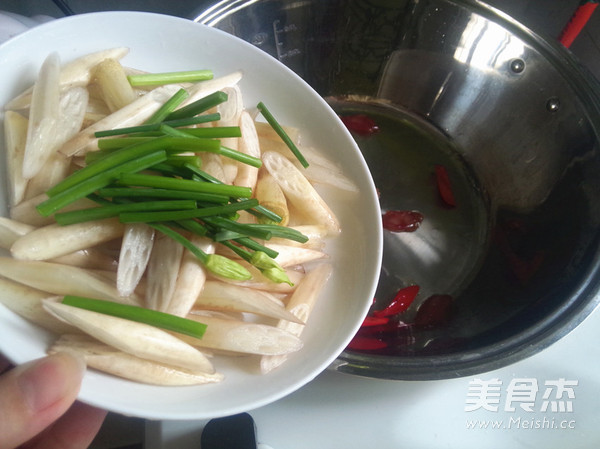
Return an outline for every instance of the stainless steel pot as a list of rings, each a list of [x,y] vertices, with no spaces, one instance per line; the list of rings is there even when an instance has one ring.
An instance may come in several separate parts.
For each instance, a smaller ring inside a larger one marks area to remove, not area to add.
[[[390,379],[436,379],[470,375],[495,369],[534,354],[568,333],[594,309],[598,303],[600,218],[600,85],[567,50],[538,36],[500,12],[479,2],[464,0],[331,0],[325,1],[235,0],[220,2],[198,14],[195,20],[214,26],[245,39],[284,62],[323,95],[341,115],[367,115],[380,127],[377,133],[356,136],[381,193],[382,210],[418,210],[425,217],[420,228],[412,233],[386,232],[383,267],[375,308],[384,307],[399,287],[415,284],[420,286],[419,296],[401,320],[408,324],[385,336],[388,347],[373,351],[346,350],[331,368],[356,375]],[[420,304],[433,294],[453,297],[451,313],[446,322],[432,327],[412,325]],[[435,164],[447,168],[456,200],[455,208],[439,202],[432,175]]]

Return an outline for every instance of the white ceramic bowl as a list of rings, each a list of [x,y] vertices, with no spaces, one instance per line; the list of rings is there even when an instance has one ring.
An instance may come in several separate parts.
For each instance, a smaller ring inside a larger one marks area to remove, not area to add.
[[[69,17],[36,27],[0,45],[0,104],[3,104],[33,83],[41,62],[52,51],[58,51],[63,63],[90,52],[117,46],[130,46],[130,54],[122,61],[126,65],[150,71],[168,71],[210,67],[217,77],[239,69],[245,73],[241,85],[247,107],[252,107],[263,100],[282,122],[305,129],[304,139],[317,145],[331,158],[338,161],[345,171],[360,187],[360,193],[350,198],[336,199],[333,192],[324,191],[323,195],[339,218],[343,228],[341,236],[328,244],[334,273],[320,299],[303,334],[304,347],[285,364],[267,375],[253,374],[239,365],[239,361],[216,360],[215,365],[227,378],[220,384],[185,387],[159,387],[140,384],[88,370],[80,394],[81,401],[119,413],[152,419],[202,419],[234,414],[268,404],[298,389],[323,371],[344,348],[357,330],[370,305],[379,274],[382,251],[380,213],[375,187],[360,151],[333,111],[304,81],[276,60],[247,43],[221,31],[176,17],[134,12],[108,12]],[[25,321],[0,305],[0,351],[18,364],[42,356],[53,336]],[[6,194],[0,196],[0,212],[7,214]],[[1,187],[5,186],[5,174],[2,173]]]

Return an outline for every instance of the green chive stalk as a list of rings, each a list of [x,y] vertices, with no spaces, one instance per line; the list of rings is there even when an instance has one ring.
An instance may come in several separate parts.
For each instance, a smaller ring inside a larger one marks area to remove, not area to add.
[[[162,329],[176,332],[201,339],[206,331],[207,325],[203,323],[174,315],[142,307],[123,304],[110,301],[101,300],[71,295],[66,295],[62,300],[63,304],[104,314],[150,325]]]
[[[43,216],[49,216],[64,207],[116,181],[124,173],[141,171],[165,160],[167,156],[164,151],[158,151],[145,155],[135,160],[131,160],[94,175],[57,193],[38,205],[36,209]]]
[[[182,71],[158,73],[136,74],[128,75],[127,78],[129,82],[132,86],[153,86],[169,84],[204,81],[213,79],[214,75],[212,70],[194,70],[190,71]]]
[[[220,194],[235,198],[247,198],[251,197],[251,189],[247,187],[222,184],[215,184],[207,182],[201,182],[185,179],[179,179],[141,174],[125,173],[118,178],[118,184],[123,185],[167,189],[189,191],[207,193]]]
[[[301,152],[283,128],[264,104],[265,103],[260,102],[257,106],[258,110],[262,113],[266,120],[288,147],[304,168],[308,168],[309,164]]]
[[[238,263],[227,258],[216,254],[207,254],[199,248],[194,245],[187,239],[179,233],[165,225],[157,223],[151,223],[149,225],[183,245],[186,249],[190,250],[207,269],[218,276],[234,280],[248,280],[252,278],[251,273]]]
[[[180,119],[197,115],[202,113],[228,100],[228,96],[225,92],[217,91],[176,110],[167,116],[167,120],[171,120]]]
[[[55,220],[60,225],[67,225],[89,221],[109,218],[118,216],[125,212],[134,213],[134,211],[157,211],[161,212],[168,211],[193,210],[197,208],[196,201],[192,200],[174,200],[172,201],[151,201],[137,202],[122,204],[114,204],[59,213],[55,214]]]

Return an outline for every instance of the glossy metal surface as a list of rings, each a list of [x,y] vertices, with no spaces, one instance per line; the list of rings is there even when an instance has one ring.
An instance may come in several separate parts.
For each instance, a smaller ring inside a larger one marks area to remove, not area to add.
[[[293,1],[249,1],[223,1],[208,9],[196,19],[241,37],[288,64],[336,107],[362,109],[385,108],[385,115],[396,115],[400,124],[408,121],[415,127],[447,145],[466,168],[459,186],[472,186],[476,197],[463,203],[463,209],[439,219],[434,227],[419,229],[419,239],[436,249],[441,261],[420,266],[397,238],[387,238],[380,292],[390,292],[400,284],[418,281],[428,292],[450,294],[455,297],[453,321],[443,328],[411,331],[412,343],[393,354],[368,355],[346,350],[331,368],[356,375],[395,379],[431,379],[463,376],[495,369],[531,355],[559,339],[585,318],[598,302],[600,219],[600,86],[567,51],[552,42],[545,41],[510,18],[481,3],[462,0],[424,0],[402,1],[367,0]],[[383,188],[413,175],[405,166],[409,165],[388,147],[384,158],[366,141],[362,147],[376,182]],[[407,196],[419,197],[423,183],[416,183],[382,208],[405,208]],[[458,222],[471,226],[451,227]]]

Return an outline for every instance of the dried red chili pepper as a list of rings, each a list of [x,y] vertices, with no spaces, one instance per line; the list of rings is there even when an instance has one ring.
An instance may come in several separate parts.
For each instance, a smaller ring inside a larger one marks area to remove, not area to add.
[[[385,213],[382,218],[383,228],[392,232],[413,232],[418,229],[424,218],[423,214],[416,211],[398,210],[390,210]]]
[[[357,333],[357,335],[364,336],[376,336],[381,339],[393,338],[401,334],[411,333],[412,325],[398,320],[390,320],[386,323],[377,325],[361,327]]]
[[[340,116],[341,119],[345,126],[351,131],[361,135],[370,135],[375,133],[379,131],[379,128],[375,121],[366,115],[364,114],[357,114],[353,115],[344,115]]]
[[[438,164],[439,165],[435,165],[435,175],[439,194],[444,204],[450,207],[455,207],[456,203],[449,176],[446,167]]]
[[[386,348],[388,346],[387,343],[379,339],[371,337],[355,336],[350,342],[347,347],[348,349],[357,350],[374,350]]]
[[[385,317],[381,317],[367,316],[363,321],[361,328],[364,327],[368,327],[385,325],[389,322],[389,318]]]
[[[429,297],[421,304],[415,316],[414,323],[420,327],[431,327],[440,326],[447,323],[450,320],[452,309],[453,298],[449,295],[436,294]]]
[[[388,306],[381,310],[372,312],[374,317],[387,317],[399,314],[407,310],[416,297],[419,291],[419,285],[413,285],[401,289],[397,292],[393,299]]]

